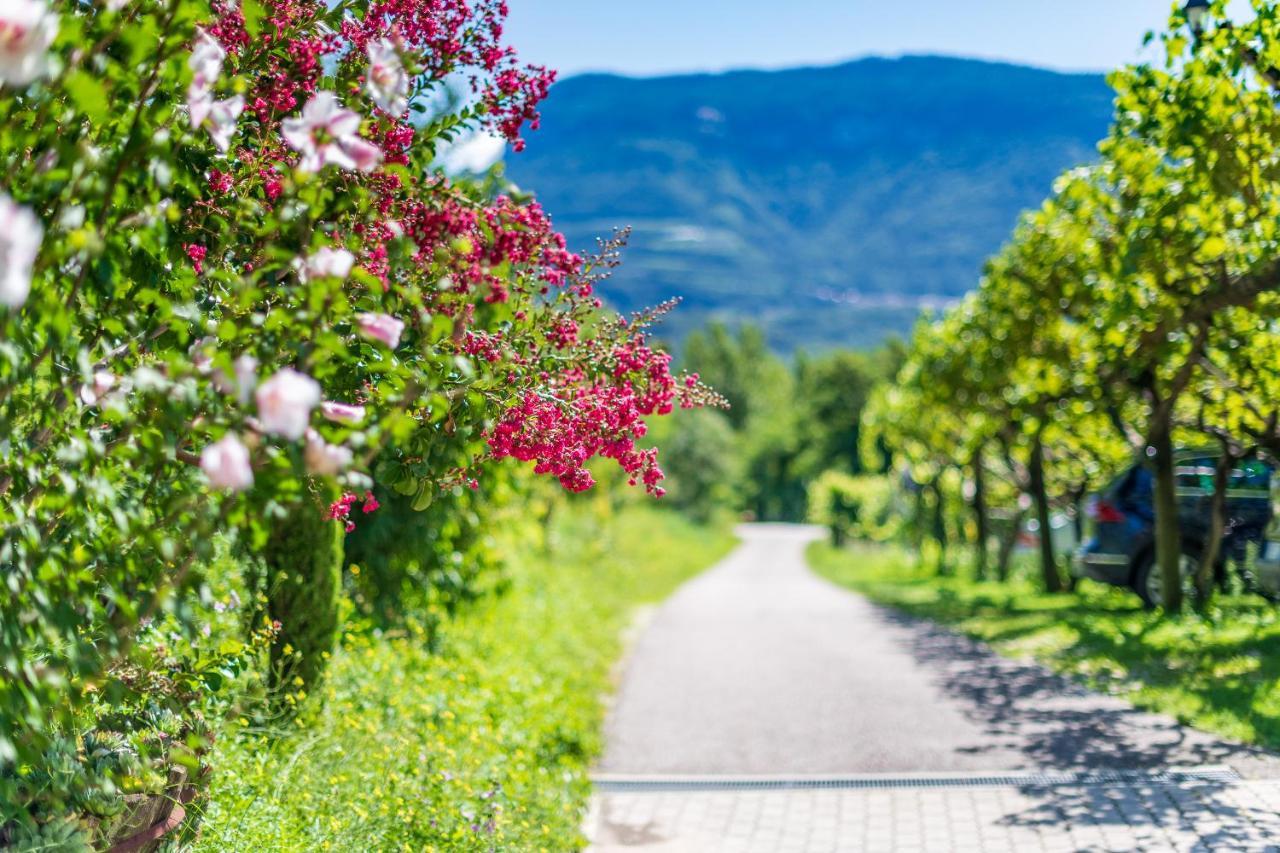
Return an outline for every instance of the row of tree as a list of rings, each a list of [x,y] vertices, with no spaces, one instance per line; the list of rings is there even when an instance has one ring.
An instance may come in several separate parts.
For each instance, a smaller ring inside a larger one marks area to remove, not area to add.
[[[1135,66],[1114,73],[1116,116],[1097,163],[1062,175],[1044,206],[1026,215],[1005,248],[989,262],[979,288],[945,316],[918,329],[897,382],[878,391],[869,405],[863,436],[892,447],[910,465],[914,482],[933,485],[945,471],[962,465],[977,532],[980,571],[985,571],[992,491],[1005,503],[1029,494],[1041,531],[1048,531],[1054,501],[1074,505],[1137,455],[1152,466],[1155,485],[1155,550],[1167,611],[1182,607],[1181,551],[1175,476],[1175,447],[1213,442],[1221,447],[1220,484],[1235,462],[1250,452],[1280,452],[1280,338],[1280,115],[1266,58],[1280,49],[1280,13],[1275,2],[1258,1],[1253,22],[1232,27],[1216,3],[1207,29],[1189,39],[1180,13],[1162,38],[1167,58],[1163,67]],[[1050,535],[1041,535],[1041,563],[1046,589],[1063,589]],[[1207,602],[1217,552],[1201,554],[1196,598]]]
[[[771,351],[763,329],[749,325],[734,329],[714,323],[685,340],[683,360],[730,403],[726,410],[706,409],[658,426],[654,438],[663,448],[664,468],[669,478],[669,501],[682,511],[700,518],[726,508],[765,521],[802,521],[807,517],[808,489],[813,481],[828,470],[856,476],[866,469],[859,445],[861,413],[874,388],[894,375],[902,360],[901,344],[891,344],[875,352],[833,351],[813,355],[797,354],[790,364]],[[884,462],[872,459],[871,470],[883,470]]]

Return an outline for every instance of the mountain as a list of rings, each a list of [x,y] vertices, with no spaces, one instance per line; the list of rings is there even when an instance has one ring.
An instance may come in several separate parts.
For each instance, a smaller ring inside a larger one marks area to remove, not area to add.
[[[531,134],[526,152],[508,157],[507,176],[537,195],[576,250],[588,249],[618,226],[635,229],[623,266],[604,291],[614,305],[627,312],[678,295],[685,301],[667,328],[673,338],[713,317],[765,324],[773,345],[781,351],[868,344],[908,329],[921,308],[946,304],[975,285],[984,261],[1008,237],[1021,210],[1040,204],[1062,170],[1091,160],[1111,118],[1112,95],[1101,75],[1062,73],[998,63],[926,56],[895,59],[870,58],[832,67],[637,78],[592,73],[556,83],[545,106],[541,132]]]

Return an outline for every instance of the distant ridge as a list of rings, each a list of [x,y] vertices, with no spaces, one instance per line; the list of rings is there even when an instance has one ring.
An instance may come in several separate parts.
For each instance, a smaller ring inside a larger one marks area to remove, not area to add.
[[[840,65],[769,71],[751,70],[641,78],[592,73],[566,79],[555,86],[544,110],[543,130],[530,136],[527,152],[507,158],[508,175],[538,195],[575,248],[591,248],[595,238],[627,224],[635,228],[625,265],[606,289],[606,297],[625,311],[680,295],[686,302],[668,333],[677,337],[710,317],[761,321],[778,350],[869,344],[907,330],[920,309],[953,300],[975,285],[983,260],[1006,239],[1021,210],[1039,204],[1062,169],[1090,161],[1111,117],[1112,95],[1102,75],[1058,72],[996,62],[928,56],[864,59]]]

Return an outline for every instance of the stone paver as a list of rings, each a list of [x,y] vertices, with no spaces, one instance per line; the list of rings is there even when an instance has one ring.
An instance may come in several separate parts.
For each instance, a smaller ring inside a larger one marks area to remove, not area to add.
[[[1280,851],[1280,781],[1243,780],[1235,783],[1179,782],[1069,786],[1038,788],[1007,786],[833,790],[828,789],[603,793],[598,797],[589,831],[597,853],[780,853],[836,853],[840,851],[1017,851]]]
[[[811,574],[802,553],[819,531],[787,525],[752,525],[742,528],[744,544],[723,563],[687,585],[658,610],[628,657],[607,730],[607,746],[599,771],[614,778],[730,777],[747,773],[812,778],[812,774],[870,774],[927,772],[1159,770],[1176,766],[1227,765],[1244,777],[1238,781],[1147,781],[1038,787],[1022,784],[833,789],[636,791],[607,788],[596,796],[585,830],[598,851],[646,850],[667,853],[774,851],[937,851],[1280,850],[1280,757],[1184,727],[1167,717],[1138,711],[1120,699],[1096,694],[1033,663],[1000,658],[980,643],[870,603]]]

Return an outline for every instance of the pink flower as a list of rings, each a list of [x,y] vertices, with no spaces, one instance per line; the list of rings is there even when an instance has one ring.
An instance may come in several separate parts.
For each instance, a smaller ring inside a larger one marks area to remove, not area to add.
[[[289,145],[301,154],[298,167],[302,171],[315,172],[330,164],[346,169],[357,169],[368,173],[380,164],[383,156],[380,149],[359,137],[360,117],[353,111],[343,108],[335,94],[327,91],[321,91],[312,96],[303,109],[300,117],[285,119],[282,124],[282,133]]]
[[[308,429],[306,435],[307,439],[304,456],[307,469],[312,474],[323,476],[335,475],[350,465],[353,458],[353,452],[345,447],[329,444],[313,429]]]
[[[3,0],[0,4],[0,85],[24,86],[46,73],[49,67],[47,51],[57,35],[58,17],[49,11],[47,4],[41,0]]]
[[[259,385],[255,393],[259,418],[266,431],[296,440],[304,435],[308,427],[311,411],[320,403],[320,385],[311,377],[289,368],[284,368]]]
[[[356,259],[351,252],[343,248],[323,247],[305,258],[295,259],[294,266],[298,269],[300,278],[304,283],[314,278],[332,277],[344,280],[348,277]]]
[[[219,79],[226,56],[226,52],[219,41],[202,28],[196,27],[197,34],[191,55],[188,59],[188,67],[194,72],[192,85],[207,90]]]
[[[205,448],[200,457],[200,467],[214,488],[233,491],[248,489],[253,483],[253,474],[248,450],[234,434],[228,434],[219,441]]]
[[[28,209],[17,204],[10,198],[0,192],[0,305],[17,308],[23,305],[29,295],[33,268],[42,240],[42,228],[36,216]],[[3,44],[3,18],[0,18],[0,50]]]
[[[361,422],[365,416],[365,408],[362,406],[346,404],[332,401],[324,401],[321,405],[322,415],[328,420],[340,423],[353,424]]]
[[[244,98],[238,95],[222,100],[215,100],[213,96],[213,86],[220,77],[226,52],[218,41],[202,29],[197,29],[197,40],[187,64],[193,72],[193,79],[187,90],[187,105],[192,129],[206,128],[220,152],[225,154],[235,133],[238,119],[244,108]]]
[[[118,381],[117,376],[105,371],[95,371],[91,383],[82,384],[78,394],[87,407],[94,405],[117,385]]]
[[[251,397],[257,378],[258,361],[251,356],[244,354],[237,358],[233,365],[235,374],[234,378],[228,376],[220,370],[215,370],[212,376],[213,385],[219,392],[230,395],[235,393],[241,404],[247,403]]]
[[[385,314],[363,313],[358,318],[361,332],[368,338],[382,342],[391,349],[395,349],[398,345],[405,324],[397,318]]]
[[[404,68],[399,54],[390,40],[386,38],[369,41],[366,49],[369,62],[366,80],[366,91],[375,104],[384,111],[393,116],[401,116],[408,107],[409,78]]]

